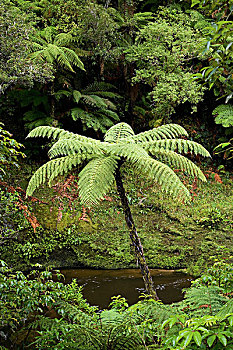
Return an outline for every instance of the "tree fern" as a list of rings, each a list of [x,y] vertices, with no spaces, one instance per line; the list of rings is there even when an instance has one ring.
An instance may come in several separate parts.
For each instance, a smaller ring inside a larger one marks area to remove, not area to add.
[[[68,33],[63,33],[57,34],[56,29],[52,27],[47,27],[38,33],[38,35],[32,38],[32,52],[29,57],[30,59],[35,60],[40,60],[45,61],[53,65],[55,63],[73,72],[74,72],[73,66],[75,66],[83,70],[84,70],[84,66],[78,55],[75,51],[68,47],[73,40],[72,35]]]
[[[205,177],[196,165],[178,153],[191,153],[209,156],[208,152],[202,146],[195,142],[177,138],[181,136],[187,136],[187,132],[181,126],[174,124],[166,125],[135,135],[133,130],[127,123],[118,123],[110,128],[106,133],[103,142],[72,133],[58,128],[44,126],[36,128],[29,133],[28,137],[50,137],[57,140],[50,150],[49,157],[54,158],[37,170],[30,180],[27,190],[27,195],[32,195],[33,191],[48,179],[50,183],[57,176],[68,172],[74,167],[85,165],[79,174],[79,194],[82,204],[88,207],[96,205],[111,188],[115,180],[125,216],[136,258],[141,270],[147,291],[156,299],[157,297],[145,258],[143,250],[133,219],[125,192],[120,173],[120,166],[124,163],[158,183],[162,190],[185,201],[190,199],[190,193],[169,165],[176,166],[190,174],[198,177],[204,181]],[[98,117],[102,117],[101,112]]]

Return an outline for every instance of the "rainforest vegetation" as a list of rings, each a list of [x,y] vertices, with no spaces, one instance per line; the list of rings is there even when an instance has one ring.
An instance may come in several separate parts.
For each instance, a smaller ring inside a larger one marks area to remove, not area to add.
[[[233,140],[233,0],[1,0],[0,5],[0,350],[13,349],[97,349],[101,350],[150,349],[233,349],[233,205],[232,172]],[[77,279],[67,284],[59,271],[60,267],[108,269],[139,268],[145,285],[144,292],[137,303],[131,306],[122,295],[113,296],[108,308],[103,310],[87,303]],[[159,301],[150,272],[152,268],[181,270],[193,275],[194,282],[185,292],[183,301],[167,305]]]

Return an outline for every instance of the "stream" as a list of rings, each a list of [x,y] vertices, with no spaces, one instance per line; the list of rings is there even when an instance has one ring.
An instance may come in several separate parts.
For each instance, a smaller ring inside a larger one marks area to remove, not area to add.
[[[83,286],[83,294],[85,299],[92,305],[96,305],[102,308],[107,308],[112,299],[110,297],[120,295],[126,298],[129,304],[131,305],[137,302],[140,295],[145,292],[143,280],[139,269],[102,270],[86,269],[64,269],[60,271],[65,277],[65,283],[70,283],[74,277],[77,279],[78,284]],[[184,294],[181,289],[190,287],[192,279],[192,277],[184,273],[171,270],[166,270],[150,269],[151,273],[158,296],[163,303],[168,304],[173,302],[182,301]]]

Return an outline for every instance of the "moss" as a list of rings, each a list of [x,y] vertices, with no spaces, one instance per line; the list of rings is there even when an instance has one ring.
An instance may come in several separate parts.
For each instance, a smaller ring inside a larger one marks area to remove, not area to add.
[[[127,174],[125,183],[137,229],[141,238],[147,260],[150,267],[175,269],[188,268],[195,273],[204,264],[209,261],[210,256],[227,255],[233,255],[233,248],[231,244],[233,216],[232,209],[233,190],[231,184],[231,178],[225,180],[225,184],[219,184],[211,180],[204,184],[200,184],[195,191],[197,195],[189,205],[185,205],[176,200],[166,197],[152,184],[146,185],[142,177],[132,178]],[[81,213],[80,207],[75,211],[64,210],[60,221],[58,222],[58,210],[47,205],[37,205],[34,210],[43,227],[37,230],[36,234],[30,229],[24,230],[17,240],[9,242],[0,248],[1,258],[15,266],[27,268],[36,263],[54,266],[81,266],[97,268],[125,268],[136,267],[128,232],[118,197],[114,191],[110,195],[111,201],[104,200],[99,207],[92,209],[88,218],[88,222],[79,220]],[[43,188],[39,194],[41,198],[46,194],[48,199],[48,194]],[[188,185],[192,190],[192,181]]]

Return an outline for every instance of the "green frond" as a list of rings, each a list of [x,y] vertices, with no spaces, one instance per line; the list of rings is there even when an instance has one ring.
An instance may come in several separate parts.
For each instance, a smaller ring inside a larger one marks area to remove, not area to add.
[[[54,40],[54,44],[58,46],[61,46],[68,45],[74,41],[75,41],[75,38],[71,35],[73,34],[67,33],[60,33],[58,34],[57,34]]]
[[[31,137],[44,137],[53,138],[53,140],[57,139],[66,138],[75,138],[77,142],[79,141],[96,144],[98,145],[101,144],[101,141],[91,138],[70,132],[63,129],[55,128],[57,127],[45,126],[39,126],[31,131],[26,138]]]
[[[58,90],[58,91],[54,93],[54,95],[56,99],[57,100],[59,101],[63,96],[68,97],[69,97],[73,94],[69,91],[67,90]]]
[[[156,159],[164,163],[174,167],[177,169],[181,170],[194,177],[196,177],[205,182],[207,180],[206,179],[202,171],[190,160],[181,155],[176,153],[176,152],[164,150],[162,149],[158,149],[158,151],[153,153],[156,157]]]
[[[73,108],[72,108],[70,112],[71,112],[71,116],[74,121],[77,121],[79,119],[86,121],[89,117],[90,119],[90,114],[86,111],[81,108],[77,107]]]
[[[181,139],[163,139],[165,140],[160,140],[156,141],[141,143],[141,146],[148,152],[152,154],[156,154],[156,150],[159,149],[163,149],[167,150],[176,151],[179,153],[192,153],[196,155],[199,154],[203,156],[204,157],[211,157],[208,151],[201,145],[193,141]]]
[[[65,129],[60,129],[55,127],[47,126],[39,126],[31,131],[27,136],[27,138],[32,137],[46,137],[51,138],[51,136],[54,140],[58,138],[70,135],[74,134],[68,131],[63,130]]]
[[[103,152],[100,146],[99,146],[95,143],[88,141],[88,140],[84,142],[82,141],[78,141],[77,143],[77,139],[74,135],[74,137],[68,138],[62,138],[57,141],[51,148],[48,153],[49,157],[52,158],[56,158],[56,157],[65,155],[69,156],[73,155],[80,156],[82,156],[84,160],[86,156],[92,157],[97,156],[103,155]]]
[[[154,140],[168,139],[175,138],[181,136],[188,136],[187,132],[184,128],[179,125],[175,124],[166,124],[168,125],[163,125],[159,127],[151,129],[151,130],[140,133],[139,134],[134,136],[134,139],[136,143],[147,142],[156,141]]]
[[[94,94],[102,97],[105,98],[109,99],[109,98],[117,100],[124,98],[122,96],[116,93],[108,91],[95,91]]]
[[[103,100],[105,103],[108,109],[115,110],[117,110],[117,108],[115,104],[109,100],[105,98],[103,98]]]
[[[83,92],[87,93],[91,93],[99,91],[99,92],[111,90],[115,89],[117,88],[113,85],[109,83],[101,82],[96,82],[89,84],[84,90],[83,88]]]
[[[78,183],[79,189],[79,194],[82,202],[85,206],[90,207],[98,203],[110,189],[115,179],[114,175],[117,165],[118,157],[108,156],[106,157],[99,157],[90,161],[83,169],[79,174],[79,179]]]
[[[59,157],[61,158],[51,160],[42,166],[34,173],[29,182],[26,193],[26,196],[31,196],[36,189],[42,184],[49,180],[50,184],[52,180],[59,175],[61,175],[67,173],[74,167],[83,162],[83,157],[78,156],[74,155],[76,156],[71,156]]]
[[[85,71],[83,62],[81,61],[79,57],[73,50],[66,47],[62,47],[63,54],[63,58],[65,56],[67,57],[67,61],[65,62],[69,61],[69,64],[72,65],[73,65]],[[65,64],[64,65],[66,68]]]
[[[105,101],[106,100],[98,96],[94,95],[82,95],[82,99],[86,102],[85,103],[93,107],[102,108],[106,108],[108,107]]]
[[[174,197],[180,198],[181,200],[188,201],[190,200],[191,196],[188,190],[184,185],[179,178],[170,167],[148,156],[148,158],[140,157],[132,164],[136,169],[150,178],[160,185],[162,190],[166,192]]]
[[[126,160],[133,163],[138,161],[138,159],[142,160],[149,157],[148,154],[143,148],[136,144],[132,143],[117,143],[119,144],[114,144],[109,147],[111,154],[117,156],[117,155]]]
[[[135,135],[133,129],[126,123],[118,123],[110,128],[106,133],[104,139],[104,141],[112,143],[117,143],[122,141],[127,138],[131,138]]]
[[[73,97],[75,102],[78,103],[79,103],[80,99],[82,96],[81,92],[77,90],[73,90]]]
[[[118,121],[119,121],[120,118],[119,117],[117,113],[111,110],[107,109],[103,109],[98,113],[98,112],[95,113],[100,114],[99,113],[101,114],[105,116],[106,119],[106,116],[113,119],[113,120]],[[112,120],[111,123],[109,126],[112,126],[113,122],[112,124]]]

